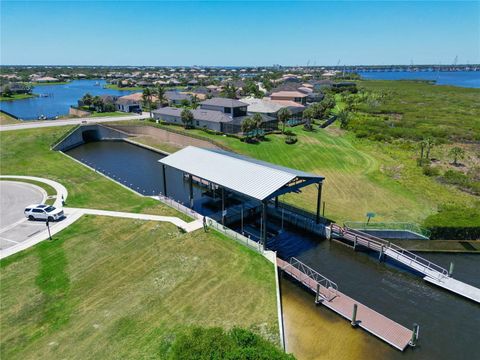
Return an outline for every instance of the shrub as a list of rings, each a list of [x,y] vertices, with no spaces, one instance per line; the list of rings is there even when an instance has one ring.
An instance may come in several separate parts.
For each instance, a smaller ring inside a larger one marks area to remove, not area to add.
[[[438,168],[437,167],[433,167],[428,165],[424,165],[422,168],[422,171],[424,175],[432,177],[439,176],[440,173]]]
[[[474,207],[469,208],[452,205],[445,205],[441,206],[436,214],[431,215],[424,220],[423,225],[431,231],[430,239],[455,239],[459,240],[476,239],[480,239],[480,203],[476,203]]]
[[[286,354],[276,347],[259,336],[247,330],[235,328],[227,332],[220,328],[204,328],[194,327],[178,335],[170,347],[167,358],[173,360],[186,359],[232,359],[245,360],[249,359],[268,360],[266,359],[291,360],[295,358],[292,355]]]
[[[285,143],[288,144],[295,144],[297,141],[297,137],[294,135],[288,135],[285,140]]]

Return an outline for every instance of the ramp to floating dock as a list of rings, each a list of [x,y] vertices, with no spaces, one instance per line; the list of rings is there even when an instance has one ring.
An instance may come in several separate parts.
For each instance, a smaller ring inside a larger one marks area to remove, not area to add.
[[[378,252],[380,260],[384,256],[390,258],[423,275],[424,280],[440,287],[477,302],[480,303],[480,289],[462,282],[451,277],[446,269],[401,247],[383,239],[362,232],[358,230],[352,229],[346,227],[342,228],[336,224],[331,224],[331,233],[352,244],[354,248],[360,246]]]
[[[319,274],[307,266],[296,259],[292,257],[291,264],[277,257],[277,264],[279,268],[317,294],[317,302],[322,304],[347,319],[352,321],[354,305],[357,305],[357,311],[354,324],[360,327],[401,351],[407,347],[412,338],[412,331],[355,300],[339,291],[335,283]]]

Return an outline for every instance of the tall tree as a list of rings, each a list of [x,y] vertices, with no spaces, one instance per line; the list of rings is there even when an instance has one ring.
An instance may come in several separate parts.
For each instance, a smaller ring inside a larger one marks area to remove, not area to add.
[[[185,129],[188,129],[193,127],[193,123],[194,119],[193,113],[188,109],[186,108],[182,110],[181,115],[181,119],[184,125]]]
[[[250,140],[253,135],[252,135],[255,128],[255,123],[253,119],[249,117],[248,117],[244,119],[241,124],[241,128],[242,132],[247,140],[248,141]]]
[[[313,121],[315,114],[315,110],[311,107],[306,108],[303,113],[303,118],[306,122],[305,123],[304,128],[309,131],[313,129],[312,124],[312,119]]]
[[[285,133],[285,128],[287,121],[291,118],[292,114],[290,110],[288,108],[284,107],[278,111],[277,116],[278,121],[281,123],[282,127],[282,133]]]
[[[163,106],[166,102],[165,92],[165,88],[159,84],[158,84],[156,88],[155,89],[155,94],[158,100],[157,100],[160,107],[164,107]]]
[[[253,123],[254,125],[254,129],[256,130],[260,130],[262,126],[263,120],[263,119],[260,113],[255,113],[252,118]]]
[[[237,89],[234,84],[228,83],[226,84],[225,84],[222,91],[222,95],[227,98],[234,99],[238,98],[237,97]]]
[[[453,157],[454,160],[453,163],[456,167],[458,164],[458,160],[463,159],[465,156],[465,152],[462,148],[458,147],[454,147],[449,151],[449,155]]]
[[[148,87],[143,90],[142,98],[144,106],[148,108],[150,115],[150,119],[152,116],[152,93],[150,89]]]
[[[87,93],[81,98],[82,102],[85,106],[89,106],[92,105],[93,98],[91,94]]]

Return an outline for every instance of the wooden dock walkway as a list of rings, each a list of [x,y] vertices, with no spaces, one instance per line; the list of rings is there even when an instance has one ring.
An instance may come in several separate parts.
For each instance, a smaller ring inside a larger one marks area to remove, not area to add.
[[[451,277],[446,269],[401,247],[383,239],[364,233],[358,230],[347,228],[343,228],[335,224],[331,224],[331,235],[337,236],[350,243],[354,249],[359,246],[378,252],[380,260],[385,257],[390,258],[419,273],[422,274],[424,280],[469,299],[480,303],[480,289],[462,282]]]
[[[401,351],[407,347],[412,339],[412,331],[355,300],[339,291],[335,283],[319,274],[307,266],[296,259],[292,258],[289,263],[281,259],[277,258],[277,264],[280,269],[304,285],[316,294],[316,302],[322,304],[352,322],[352,325],[360,327]],[[353,315],[355,304],[357,308],[356,315]]]

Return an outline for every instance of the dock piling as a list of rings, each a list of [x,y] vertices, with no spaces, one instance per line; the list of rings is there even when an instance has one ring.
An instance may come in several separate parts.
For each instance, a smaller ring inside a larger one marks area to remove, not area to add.
[[[356,303],[353,306],[353,311],[352,315],[351,324],[354,328],[355,327],[357,326],[357,319],[356,321],[358,306]]]
[[[413,325],[412,336],[411,340],[409,343],[410,346],[415,347],[417,344],[419,333],[419,325],[415,323]]]
[[[316,289],[315,303],[318,304],[320,303],[320,284],[318,283],[317,282]]]

